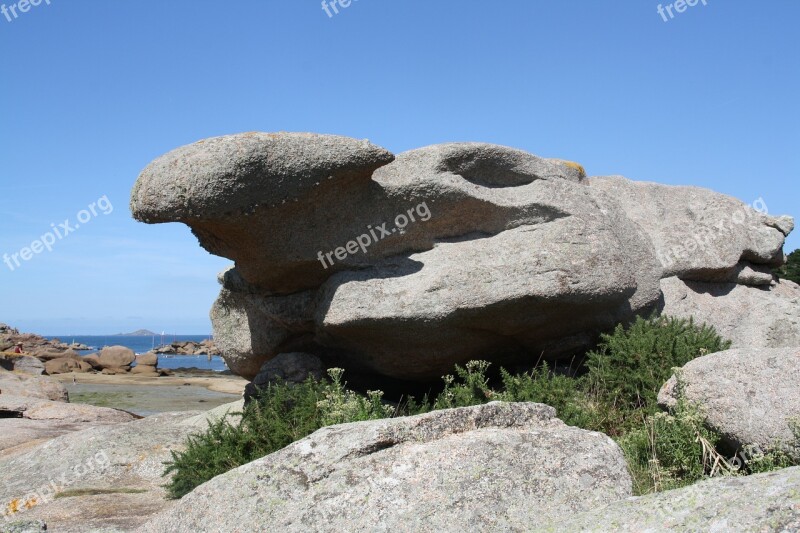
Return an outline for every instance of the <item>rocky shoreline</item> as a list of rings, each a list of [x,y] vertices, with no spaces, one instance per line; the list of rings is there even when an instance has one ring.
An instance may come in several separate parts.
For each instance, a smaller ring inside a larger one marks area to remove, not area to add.
[[[16,329],[4,324],[0,324],[0,366],[8,370],[23,368],[43,374],[53,375],[79,373],[100,373],[108,375],[131,373],[146,377],[157,377],[173,375],[171,370],[158,368],[158,355],[220,355],[212,339],[199,342],[189,341],[178,341],[138,355],[125,346],[107,346],[95,353],[81,355],[78,351],[90,350],[88,346],[77,343],[66,344],[57,339],[47,339],[34,333],[21,333]]]

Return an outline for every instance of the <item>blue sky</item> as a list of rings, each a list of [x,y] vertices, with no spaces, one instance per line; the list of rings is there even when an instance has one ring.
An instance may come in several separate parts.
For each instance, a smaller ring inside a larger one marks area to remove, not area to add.
[[[566,158],[582,163],[590,175],[621,174],[633,179],[709,187],[750,202],[762,196],[772,214],[799,215],[800,127],[797,98],[800,93],[800,1],[706,0],[665,22],[657,11],[658,2],[645,0],[581,1],[359,0],[330,18],[317,0],[158,0],[125,1],[45,0],[10,21],[0,16],[0,254],[17,252],[47,231],[86,209],[85,224],[13,270],[0,262],[0,321],[45,334],[104,334],[140,328],[202,334],[210,332],[208,311],[218,291],[216,273],[230,262],[202,251],[187,228],[177,224],[150,226],[132,221],[128,207],[130,189],[143,166],[173,148],[210,136],[246,131],[310,131],[366,138],[396,153],[428,144],[451,141],[483,141],[515,146],[542,156]],[[108,215],[96,207],[104,196],[114,208]],[[800,246],[797,233],[788,239],[787,252]]]

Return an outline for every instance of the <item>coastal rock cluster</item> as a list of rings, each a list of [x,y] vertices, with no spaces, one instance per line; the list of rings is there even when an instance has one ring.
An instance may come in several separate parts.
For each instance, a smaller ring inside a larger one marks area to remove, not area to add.
[[[783,243],[793,226],[792,218],[770,216],[762,199],[750,205],[710,190],[633,181],[617,176],[588,178],[580,165],[491,144],[459,143],[430,146],[395,155],[367,141],[328,135],[292,133],[249,133],[203,140],[177,149],[155,160],[141,173],[132,191],[131,210],[136,219],[150,223],[179,221],[187,224],[207,251],[234,260],[235,266],[220,275],[221,292],[211,311],[215,337],[231,371],[252,380],[266,362],[282,353],[304,352],[353,371],[420,381],[434,379],[471,359],[485,359],[509,365],[568,358],[592,346],[600,332],[660,309],[678,316],[692,316],[699,309],[703,321],[718,327],[723,335],[737,332],[744,321],[758,322],[733,337],[735,347],[777,348],[800,345],[800,316],[797,285],[773,280],[772,269],[784,263]],[[746,317],[736,311],[746,305],[750,310]]]
[[[78,343],[64,343],[56,339],[51,340],[32,333],[21,333],[16,328],[0,323],[0,368],[37,374],[93,373],[97,372],[110,375],[128,373],[146,377],[157,377],[170,374],[169,370],[158,368],[158,355],[221,355],[213,340],[207,339],[199,342],[189,341],[178,341],[158,347],[144,354],[138,355],[125,346],[107,346],[95,353],[81,355],[80,351],[89,351],[95,348]],[[17,346],[21,348],[22,354],[14,353]]]

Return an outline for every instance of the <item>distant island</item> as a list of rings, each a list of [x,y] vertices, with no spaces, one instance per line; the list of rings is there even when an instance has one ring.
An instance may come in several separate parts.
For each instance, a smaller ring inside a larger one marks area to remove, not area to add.
[[[148,330],[144,329],[140,329],[133,332],[127,333],[119,333],[113,336],[154,336],[158,335],[158,334]]]

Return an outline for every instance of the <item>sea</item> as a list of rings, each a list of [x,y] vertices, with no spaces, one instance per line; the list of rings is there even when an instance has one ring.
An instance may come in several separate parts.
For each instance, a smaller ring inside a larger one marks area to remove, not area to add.
[[[62,342],[67,343],[78,342],[94,349],[86,351],[80,351],[81,355],[85,355],[96,352],[106,346],[124,346],[132,350],[137,354],[142,354],[162,345],[174,342],[182,342],[189,341],[200,342],[211,337],[207,335],[177,335],[133,336],[116,335],[110,336],[46,336],[49,340],[57,339]],[[192,368],[221,372],[227,370],[224,360],[218,356],[212,356],[210,360],[207,355],[192,356],[182,355],[170,355],[160,354],[158,366],[165,369]]]

